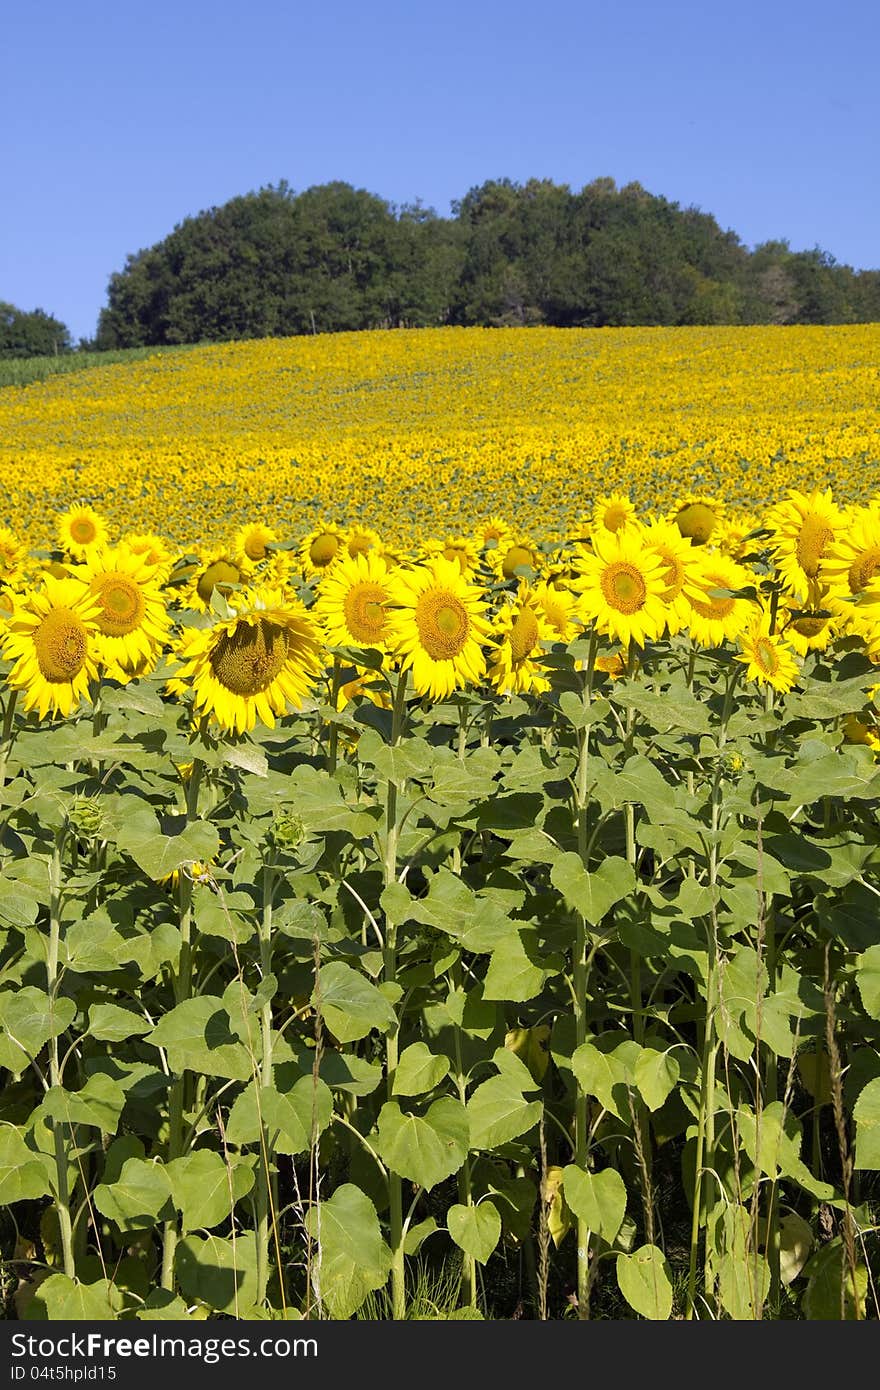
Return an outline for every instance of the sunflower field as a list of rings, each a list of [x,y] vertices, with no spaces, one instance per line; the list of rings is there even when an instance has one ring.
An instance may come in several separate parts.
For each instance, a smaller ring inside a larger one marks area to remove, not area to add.
[[[6,1317],[57,1319],[637,1318],[862,1320],[880,1317],[880,824],[880,444],[875,416],[878,327],[833,329],[434,331],[226,345],[83,372],[0,393],[0,1285]]]

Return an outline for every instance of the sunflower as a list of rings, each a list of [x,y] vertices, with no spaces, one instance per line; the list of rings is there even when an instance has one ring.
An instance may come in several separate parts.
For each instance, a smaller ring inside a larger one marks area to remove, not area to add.
[[[167,580],[175,561],[175,554],[163,538],[155,533],[147,532],[124,536],[122,542],[133,554],[141,557],[154,568],[156,581],[163,583]]]
[[[748,624],[753,613],[753,605],[749,599],[714,592],[720,590],[741,590],[754,585],[754,574],[722,554],[707,554],[699,562],[693,574],[686,582],[683,591],[689,605],[687,621],[692,641],[701,647],[719,646],[726,639],[735,640]]]
[[[438,554],[446,559],[457,562],[463,575],[470,575],[477,567],[479,558],[477,548],[473,541],[467,537],[461,536],[447,536],[445,540],[429,542],[426,548],[428,561]]]
[[[535,586],[532,592],[537,606],[545,618],[550,630],[549,640],[568,645],[581,630],[577,621],[576,600],[569,588],[551,579]]]
[[[718,501],[699,494],[689,494],[679,499],[669,514],[668,519],[676,525],[681,535],[697,546],[706,544],[723,522],[723,507]]]
[[[493,570],[504,580],[510,580],[518,577],[517,572],[520,567],[528,567],[537,571],[540,565],[537,552],[528,540],[522,537],[516,538],[508,535],[504,544],[488,551],[486,557]]]
[[[306,609],[298,599],[275,590],[256,588],[244,590],[228,600],[234,616],[218,620],[206,629],[188,628],[181,635],[178,659],[182,664],[175,676],[191,685],[195,710],[214,719],[222,729],[240,734],[253,730],[258,719],[272,728],[276,718],[292,707],[300,708],[321,670],[321,639]]]
[[[228,547],[221,547],[203,555],[183,594],[184,605],[205,612],[210,612],[212,597],[215,589],[225,597],[230,597],[235,588],[246,584],[250,574],[250,565],[245,563],[242,557],[236,557]]]
[[[633,642],[640,646],[662,634],[667,615],[664,599],[666,584],[662,562],[656,553],[647,549],[638,535],[628,529],[615,532],[594,533],[592,553],[584,553],[580,561],[581,576],[576,585],[581,594],[580,613],[585,620],[594,622],[598,631],[619,641],[625,646]]]
[[[389,610],[388,627],[391,648],[402,660],[402,669],[411,669],[416,692],[441,700],[469,682],[476,683],[484,676],[486,665],[482,645],[489,637],[491,629],[485,615],[486,605],[481,589],[466,580],[456,562],[437,557],[431,563],[393,572],[388,581],[394,606]]]
[[[40,587],[24,596],[6,621],[2,644],[4,656],[14,663],[6,678],[10,686],[24,692],[24,710],[36,709],[41,719],[51,712],[68,716],[88,694],[90,681],[98,677],[97,654],[95,648],[99,607],[96,599],[77,578],[56,579],[46,575]]]
[[[628,495],[618,492],[596,496],[590,521],[591,531],[601,532],[605,530],[613,533],[627,526],[636,516],[635,507]]]
[[[839,508],[834,505],[830,488],[822,492],[817,489],[809,496],[798,491],[791,491],[786,500],[771,509],[766,518],[766,525],[774,534],[771,541],[777,569],[787,588],[797,597],[805,597],[811,582],[819,578],[830,549],[840,531],[842,519]]]
[[[737,513],[723,520],[717,535],[718,546],[721,551],[739,562],[743,557],[766,544],[766,540],[755,537],[749,540],[753,533],[761,528],[761,519],[754,513]]]
[[[548,689],[550,684],[542,664],[543,651],[540,643],[553,641],[553,631],[538,601],[536,593],[525,580],[521,580],[515,598],[501,609],[493,626],[496,643],[488,671],[488,680],[499,694],[532,692],[539,693]]]
[[[806,656],[809,651],[825,651],[839,626],[830,609],[827,592],[822,585],[814,581],[809,585],[806,597],[802,601],[788,595],[784,608],[780,609],[779,622],[780,630],[785,639],[801,657]]]
[[[356,523],[349,528],[345,538],[345,543],[349,556],[353,557],[358,554],[365,554],[371,551],[381,551],[381,539],[378,533],[374,530]]]
[[[0,590],[4,587],[13,588],[22,576],[24,564],[27,557],[27,548],[17,540],[14,534],[9,528],[0,527]]]
[[[350,557],[345,553],[322,579],[312,615],[320,625],[330,645],[369,648],[385,651],[387,647],[387,606],[390,601],[388,582],[388,566],[380,556],[370,553]]]
[[[793,651],[781,636],[771,633],[770,614],[766,612],[753,617],[744,633],[740,634],[739,641],[742,651],[734,659],[746,665],[746,677],[762,685],[768,685],[780,693],[789,692],[798,678],[799,672]]]
[[[864,635],[866,618],[858,603],[847,602],[847,597],[857,597],[873,584],[880,573],[880,512],[873,509],[860,509],[829,547],[822,565],[822,578],[828,587],[828,605],[837,616],[847,620],[846,626]]]
[[[97,649],[101,659],[110,667],[132,672],[147,670],[167,638],[170,622],[154,567],[124,545],[91,554],[80,569],[80,575],[99,604]]]
[[[260,522],[250,522],[241,527],[234,538],[233,547],[236,557],[243,561],[245,566],[256,563],[266,558],[269,548],[278,541],[277,533],[271,528]]]
[[[669,635],[674,636],[687,624],[689,616],[689,605],[684,595],[684,587],[689,577],[693,575],[698,564],[700,552],[695,550],[692,542],[684,537],[678,527],[674,523],[662,520],[653,520],[641,527],[640,536],[645,548],[658,557],[662,566],[662,574],[665,587],[666,625]]]
[[[79,561],[85,559],[90,552],[105,545],[108,539],[108,528],[106,520],[88,505],[82,504],[71,508],[57,518],[57,534],[62,550]]]
[[[334,523],[321,523],[318,527],[308,534],[301,544],[300,553],[304,571],[307,576],[324,573],[344,551],[345,537],[340,527]]]
[[[475,530],[474,539],[476,544],[479,549],[490,547],[496,548],[509,542],[511,535],[511,530],[507,522],[497,516],[490,516],[478,524]]]

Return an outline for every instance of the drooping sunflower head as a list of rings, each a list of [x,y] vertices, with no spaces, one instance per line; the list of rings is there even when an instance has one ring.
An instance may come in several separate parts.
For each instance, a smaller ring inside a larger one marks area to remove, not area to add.
[[[747,678],[761,685],[766,685],[781,693],[789,691],[798,679],[799,671],[793,650],[780,635],[772,632],[769,613],[753,614],[746,629],[739,636],[741,651],[734,659],[745,664]]]
[[[597,631],[619,641],[627,647],[632,642],[640,646],[661,636],[667,617],[665,600],[666,584],[662,563],[657,554],[647,548],[638,532],[624,530],[594,534],[592,551],[584,553],[580,561],[581,574],[577,584],[580,595],[579,611],[584,623],[595,625]]]
[[[677,527],[682,536],[698,546],[707,544],[722,522],[723,516],[723,507],[717,499],[698,494],[692,494],[679,499],[670,512],[669,518]]]
[[[6,679],[10,686],[23,692],[25,710],[36,709],[41,719],[51,712],[67,717],[88,695],[90,682],[99,676],[96,648],[98,605],[84,584],[76,578],[57,579],[46,575],[40,587],[22,596],[6,621],[2,639],[3,655],[14,663]]]
[[[721,554],[706,554],[686,581],[683,592],[688,604],[687,622],[692,640],[698,645],[706,647],[720,646],[726,639],[735,640],[748,624],[754,613],[753,602],[738,592],[754,587],[754,577],[749,570]]]
[[[489,637],[490,626],[485,616],[486,604],[481,590],[465,578],[456,562],[437,557],[431,563],[393,571],[389,579],[392,602],[388,615],[389,647],[401,660],[402,668],[411,670],[417,693],[441,699],[469,683],[477,683],[485,673],[484,645]]]
[[[539,693],[548,689],[550,684],[542,663],[543,651],[542,643],[552,641],[555,635],[538,600],[536,591],[525,580],[521,580],[516,595],[503,605],[496,617],[493,627],[496,641],[488,671],[489,682],[500,694],[523,693],[529,691]]]
[[[182,596],[184,605],[203,612],[211,612],[211,603],[215,590],[227,599],[240,587],[247,584],[250,574],[250,566],[246,565],[242,557],[234,554],[231,548],[222,547],[210,551],[203,555],[191,576]]]
[[[246,566],[255,564],[265,559],[271,546],[278,541],[277,532],[260,521],[247,523],[238,530],[233,542],[234,553]]]
[[[24,567],[27,556],[27,547],[18,541],[12,530],[6,527],[0,527],[0,589],[7,588],[14,588],[23,575]]]
[[[620,492],[598,495],[594,503],[590,520],[591,530],[598,532],[607,531],[614,533],[625,527],[634,519],[636,514],[635,507],[628,495]]]
[[[502,580],[508,581],[522,577],[519,573],[522,566],[535,571],[539,569],[539,553],[528,539],[521,536],[508,536],[503,544],[487,551],[486,557],[490,566]]]
[[[304,572],[308,577],[325,572],[345,551],[345,536],[340,527],[333,522],[320,524],[304,538],[300,550],[300,554]]]
[[[72,507],[57,518],[57,535],[62,551],[78,560],[83,560],[93,551],[106,545],[108,538],[108,528],[106,520],[90,506],[83,504]]]
[[[302,602],[277,590],[255,588],[241,591],[228,602],[234,616],[201,629],[191,628],[182,632],[177,659],[182,663],[175,677],[192,687],[194,710],[213,719],[222,729],[240,734],[253,730],[258,720],[273,728],[276,719],[290,708],[301,708],[321,670],[321,643],[319,633]]]
[[[368,553],[372,551],[381,552],[382,545],[381,538],[375,530],[356,523],[349,528],[346,537],[346,548],[350,557]]]
[[[771,541],[777,569],[787,588],[797,596],[804,597],[810,583],[823,577],[824,564],[841,527],[841,512],[832,499],[831,488],[824,491],[816,490],[809,495],[793,490],[785,500],[769,511],[765,524],[773,533]]]
[[[337,562],[321,579],[318,596],[312,613],[321,626],[329,645],[386,650],[388,631],[388,608],[391,598],[388,582],[388,567],[382,557],[372,553],[349,557],[345,552]]]

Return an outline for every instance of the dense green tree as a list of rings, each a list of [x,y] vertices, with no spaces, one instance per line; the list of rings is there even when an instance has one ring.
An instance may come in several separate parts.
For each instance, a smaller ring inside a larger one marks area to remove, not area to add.
[[[24,311],[9,303],[0,301],[0,359],[56,355],[73,350],[69,328],[40,308],[31,311]]]

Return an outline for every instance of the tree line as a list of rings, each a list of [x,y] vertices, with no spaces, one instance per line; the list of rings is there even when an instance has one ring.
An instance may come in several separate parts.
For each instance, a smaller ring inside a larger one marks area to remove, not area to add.
[[[793,251],[785,240],[764,242],[750,251],[734,231],[723,231],[712,215],[651,194],[636,182],[620,187],[603,177],[576,191],[548,180],[492,180],[472,189],[444,217],[419,203],[398,206],[342,181],[296,192],[283,181],[183,220],[162,242],[129,256],[123,269],[112,275],[94,341],[80,345],[101,350],[352,330],[450,325],[591,327],[633,325],[762,324],[827,324],[880,321],[880,270],[853,270],[823,250]]]

